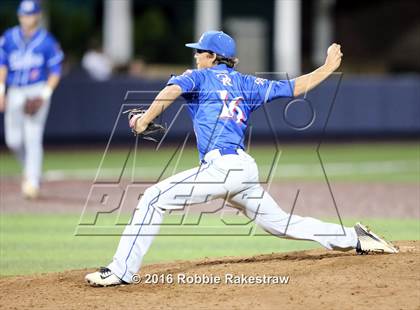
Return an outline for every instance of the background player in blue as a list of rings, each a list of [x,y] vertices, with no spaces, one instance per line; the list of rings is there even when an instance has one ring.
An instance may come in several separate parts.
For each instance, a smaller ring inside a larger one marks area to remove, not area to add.
[[[201,166],[177,174],[148,188],[140,200],[132,221],[125,229],[112,262],[106,267],[102,267],[99,271],[86,275],[85,279],[91,286],[107,286],[133,282],[133,276],[138,272],[143,258],[159,230],[165,210],[182,209],[186,205],[201,203],[218,198],[227,199],[230,204],[238,209],[268,232],[279,237],[316,241],[327,249],[344,250],[356,249],[357,253],[379,252],[396,253],[397,249],[359,223],[352,227],[343,227],[336,224],[326,223],[313,218],[287,214],[259,184],[257,167],[253,158],[244,151],[244,133],[249,120],[250,113],[263,104],[276,98],[297,96],[314,87],[325,79],[339,67],[342,55],[340,45],[334,44],[329,47],[325,65],[311,73],[292,80],[271,81],[240,73],[234,70],[236,49],[234,40],[225,33],[218,31],[210,31],[203,34],[198,42],[185,45],[196,50],[195,57],[198,70],[187,70],[183,75],[172,77],[165,88],[160,92],[144,116],[131,119],[130,126],[140,133],[146,129],[147,125],[181,94],[187,101],[195,132],[201,161]]]
[[[6,30],[0,40],[0,112],[5,111],[5,139],[8,146],[16,155],[23,167],[22,194],[27,198],[33,199],[38,197],[39,193],[42,168],[43,153],[42,140],[44,128],[49,108],[51,95],[59,82],[61,71],[61,63],[63,59],[63,54],[56,40],[44,29],[40,27],[41,9],[40,4],[33,0],[25,0],[20,3],[17,12],[20,25]],[[37,103],[29,107],[27,102],[36,98]]]

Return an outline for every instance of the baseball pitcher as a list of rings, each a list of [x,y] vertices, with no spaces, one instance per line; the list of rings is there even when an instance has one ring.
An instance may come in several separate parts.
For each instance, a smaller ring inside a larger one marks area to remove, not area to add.
[[[42,167],[43,153],[42,141],[44,128],[49,108],[51,95],[59,82],[60,78],[63,54],[58,44],[51,34],[39,26],[41,15],[41,7],[37,0],[25,0],[20,3],[17,12],[20,25],[6,30],[0,40],[0,112],[5,112],[5,138],[7,146],[14,152],[23,167],[22,193],[25,198],[32,199],[37,198],[39,194]]]
[[[254,159],[244,151],[244,135],[251,113],[263,104],[281,97],[296,97],[315,87],[335,71],[340,65],[343,54],[339,44],[332,44],[328,49],[325,64],[310,74],[301,76],[293,80],[267,80],[243,74],[234,69],[237,62],[235,41],[228,35],[220,31],[208,31],[203,34],[197,43],[186,44],[186,46],[195,49],[196,70],[187,70],[183,75],[171,77],[166,86],[157,96],[147,111],[130,117],[130,125],[136,133],[141,134],[148,130],[156,117],[179,96],[183,96],[187,102],[196,137],[198,150],[201,162],[200,166],[177,174],[148,188],[140,200],[131,224],[126,227],[113,259],[109,265],[87,275],[85,279],[91,286],[110,286],[133,282],[133,276],[139,271],[142,261],[159,229],[165,210],[182,209],[185,205],[201,203],[218,198],[224,198],[268,232],[276,236],[294,239],[316,241],[326,248],[345,251],[355,249],[357,253],[379,252],[396,253],[397,249],[359,223],[352,227],[344,227],[312,218],[289,214],[282,210],[273,198],[259,184],[258,169]]]

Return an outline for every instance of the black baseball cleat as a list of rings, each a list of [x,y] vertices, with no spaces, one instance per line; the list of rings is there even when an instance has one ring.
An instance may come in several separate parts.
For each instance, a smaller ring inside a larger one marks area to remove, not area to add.
[[[129,284],[119,278],[108,268],[104,267],[99,267],[101,268],[97,271],[93,273],[88,274],[85,276],[85,280],[90,286],[97,287],[103,287],[120,285],[127,284]]]
[[[398,253],[398,249],[393,245],[389,242],[386,241],[375,234],[367,227],[361,224],[362,223],[358,223],[354,226],[358,239],[356,250],[356,254],[383,253]]]

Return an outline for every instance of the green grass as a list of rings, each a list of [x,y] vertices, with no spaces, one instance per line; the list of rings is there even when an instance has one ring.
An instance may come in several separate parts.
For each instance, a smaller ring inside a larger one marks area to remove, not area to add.
[[[74,232],[79,220],[79,215],[66,215],[2,214],[0,225],[1,246],[0,251],[0,272],[2,276],[9,275],[50,272],[106,265],[111,259],[119,240],[119,236],[75,236]],[[155,262],[172,261],[178,259],[196,259],[206,257],[239,256],[307,249],[319,247],[316,243],[305,241],[297,241],[281,239],[263,234],[258,236],[158,236],[145,259],[145,264]],[[420,224],[418,220],[372,219],[367,219],[363,221],[369,224],[378,233],[392,240],[420,240]],[[220,220],[214,217],[207,217],[204,224],[221,228]],[[345,225],[353,225],[355,220],[346,220]],[[168,216],[165,221],[169,223],[172,219]],[[167,228],[162,228],[164,234]]]
[[[330,180],[365,181],[379,181],[420,182],[420,147],[417,142],[405,143],[335,144],[323,144],[320,149],[320,154],[327,175]],[[261,180],[266,180],[273,162],[277,161],[277,167],[273,172],[274,180],[314,180],[319,181],[325,179],[316,151],[316,143],[300,145],[281,145],[280,153],[272,146],[259,146],[251,148],[249,152],[256,160],[259,166]],[[170,160],[176,148],[165,147],[157,151],[150,148],[138,148],[136,155],[130,156],[123,174],[126,178],[133,176],[137,180],[143,179],[155,180],[163,172],[164,178],[183,170],[197,166],[198,162],[198,156],[195,148],[186,148],[178,160],[178,154]],[[76,150],[46,151],[45,157],[44,168],[47,177],[59,172],[63,177],[84,178],[90,180],[94,179],[102,158],[103,149],[93,150],[74,149]],[[111,148],[104,158],[99,175],[100,180],[116,180],[123,169],[128,150],[128,148]],[[20,174],[20,169],[16,160],[7,152],[0,152],[0,171],[2,176],[16,176]],[[179,162],[176,169],[175,162]],[[169,167],[163,171],[165,166]]]
[[[0,275],[6,275],[48,272],[106,265],[112,257],[119,240],[119,236],[73,236],[79,220],[79,215],[74,214],[68,215],[0,214]],[[420,182],[420,149],[418,143],[373,143],[371,144],[326,144],[321,146],[320,152],[329,180],[397,182]],[[209,257],[250,255],[283,251],[299,250],[318,247],[316,243],[280,239],[270,236],[158,236],[146,258],[145,263]],[[323,181],[324,177],[315,151],[316,144],[282,145],[274,180],[310,180]],[[58,172],[66,177],[84,178],[93,181],[102,158],[102,150],[76,150],[46,151],[44,169],[46,175],[51,177]],[[159,151],[148,149],[139,149],[136,155],[129,158],[124,176],[131,177],[130,167],[135,166],[134,178],[154,180],[162,171],[171,156],[173,149],[166,148]],[[393,240],[420,239],[420,225],[418,219],[408,220],[373,220],[369,219],[364,221],[369,224],[380,234]],[[118,176],[128,151],[120,147],[112,150],[105,156],[100,175],[100,179],[114,180]],[[251,149],[250,154],[256,159],[259,166],[261,179],[265,180],[277,150],[268,146],[260,146]],[[170,163],[163,177],[197,165],[198,161],[197,151],[193,148],[187,148],[179,160],[178,168],[174,170],[174,163]],[[0,175],[4,177],[20,175],[20,167],[9,152],[0,152]],[[215,226],[228,234],[235,231],[235,227],[223,227],[217,219],[209,217],[206,221],[207,225]],[[111,231],[122,231],[122,225],[116,228],[106,219],[102,224],[111,225]],[[162,229],[163,234],[172,232],[173,227],[169,226]],[[166,223],[173,221],[175,217],[166,217]],[[352,225],[354,221],[348,220],[346,225]]]

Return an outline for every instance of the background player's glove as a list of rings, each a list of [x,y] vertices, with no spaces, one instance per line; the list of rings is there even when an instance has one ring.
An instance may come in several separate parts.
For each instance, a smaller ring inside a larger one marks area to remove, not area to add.
[[[140,134],[136,132],[135,128],[135,124],[137,121],[139,119],[145,114],[146,110],[138,109],[132,109],[122,112],[124,113],[128,113],[128,120],[130,124],[133,122],[132,126],[132,131],[136,137],[138,135],[142,138],[146,140],[150,140],[155,142],[159,142],[162,138],[166,132],[166,128],[163,126],[159,124],[157,124],[152,121],[143,132],[140,133]]]
[[[26,114],[32,116],[37,113],[39,109],[40,109],[44,102],[44,101],[45,100],[40,97],[37,97],[33,98],[28,98],[25,103],[24,108],[25,115]]]

